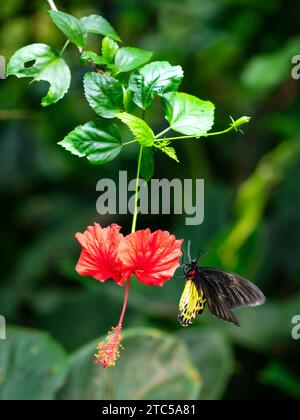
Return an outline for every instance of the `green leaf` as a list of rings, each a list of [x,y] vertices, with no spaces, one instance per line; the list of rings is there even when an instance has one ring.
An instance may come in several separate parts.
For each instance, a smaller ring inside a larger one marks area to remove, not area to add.
[[[251,94],[255,100],[263,98],[269,94],[287,79],[290,77],[291,71],[291,58],[299,53],[299,47],[300,37],[297,36],[290,39],[279,48],[266,53],[256,54],[245,63],[245,68],[241,75],[242,86],[246,88],[247,94]]]
[[[119,49],[119,47],[117,43],[112,39],[108,37],[105,37],[102,42],[102,54],[107,63],[112,64],[114,63],[115,57]]]
[[[141,66],[149,62],[153,54],[154,53],[150,52],[136,48],[124,47],[119,50],[116,55],[115,62],[116,67],[118,68],[119,72],[128,72]]]
[[[214,123],[214,112],[215,108],[214,104],[208,101],[204,101],[192,95],[176,92],[178,93],[169,93],[163,96],[162,98],[165,110],[165,116],[172,129],[180,133],[187,135],[201,135],[207,133],[212,127]]]
[[[155,165],[155,162],[152,148],[148,147],[144,149],[143,150],[141,164],[141,174],[144,180],[147,182],[153,177]]]
[[[91,63],[95,65],[102,66],[106,65],[107,64],[105,59],[94,52],[85,50],[81,55],[81,62],[86,65]]]
[[[69,14],[63,12],[51,10],[50,9],[49,13],[53,21],[56,25],[66,36],[70,41],[81,48],[85,48],[87,45],[87,31],[81,21]]]
[[[112,400],[152,400],[158,399],[187,400],[196,399],[199,394],[201,386],[201,380],[198,372],[191,363],[188,351],[182,341],[169,334],[152,329],[131,329],[124,332],[123,344],[125,348],[115,367],[104,369],[98,366],[94,366],[91,361],[98,342],[94,341],[76,352],[71,358],[71,367],[69,376],[65,385],[60,394],[60,399],[67,400]]]
[[[164,153],[166,154],[172,159],[179,163],[179,160],[177,156],[176,152],[174,148],[169,146],[170,142],[168,141],[161,140],[161,141],[155,143],[155,147],[160,150]]]
[[[135,73],[130,76],[129,86],[134,94],[134,102],[140,107],[147,110],[152,104],[155,96],[164,94],[164,93],[177,91],[183,77],[183,69],[179,66],[172,66],[167,62],[154,62],[147,65]]]
[[[46,81],[50,83],[50,88],[46,96],[42,101],[42,106],[47,106],[56,103],[65,95],[69,88],[71,80],[71,74],[69,68],[63,59],[58,54],[58,53],[46,44],[32,44],[18,50],[11,58],[8,64],[7,71],[7,76],[14,75],[18,77],[18,78],[31,77],[36,81]]]
[[[215,254],[219,256],[221,264],[229,270],[236,273],[240,268],[240,251],[255,232],[263,217],[265,209],[272,192],[286,177],[286,175],[291,168],[299,160],[300,154],[300,143],[298,139],[283,141],[275,148],[262,157],[253,171],[250,177],[241,184],[236,194],[235,211],[234,218],[231,224],[225,227],[223,231],[218,234],[219,237],[213,240],[221,244]],[[245,262],[242,266],[244,268]]]
[[[101,16],[97,15],[89,15],[91,16],[81,18],[81,21],[85,28],[87,32],[92,33],[93,33],[109,37],[115,41],[122,42],[121,39],[109,22]]]
[[[131,90],[130,89],[123,86],[123,100],[124,110],[129,113],[132,113],[136,107],[136,105],[133,100],[133,94]]]
[[[119,130],[116,124],[102,119],[97,119],[77,127],[60,142],[58,144],[75,155],[81,157],[86,157],[92,164],[104,164],[109,162],[116,158],[122,149],[122,144]]]
[[[131,114],[123,112],[125,113],[120,113],[116,115],[123,123],[127,125],[133,134],[135,138],[142,146],[149,147],[153,146],[155,137],[152,129],[148,126],[146,122],[139,118]]]
[[[62,385],[65,379],[68,368],[68,361],[66,355],[63,350],[48,334],[39,331],[16,327],[9,327],[7,333],[7,339],[1,342],[0,351],[0,400],[50,400],[54,399],[55,394]]]
[[[176,161],[178,164],[179,162],[179,160],[177,156],[176,152],[174,148],[169,146],[165,146],[167,147],[161,147],[163,148],[159,149],[172,159]]]
[[[90,105],[96,113],[105,118],[113,118],[122,110],[123,106],[123,92],[122,87],[119,81],[111,76],[107,74],[94,73],[87,73],[84,78],[84,87],[85,95]]]
[[[181,330],[179,333],[179,337],[184,340],[189,350],[195,365],[201,373],[203,381],[203,386],[201,396],[201,400],[218,400],[222,398],[226,390],[234,370],[234,357],[232,349],[227,336],[221,331],[214,330],[210,328],[193,328]]]
[[[287,368],[280,363],[275,361],[268,364],[268,365],[264,370],[261,375],[261,380],[265,383],[276,387],[291,396],[298,400],[300,399],[300,381],[298,377],[293,373],[295,372],[290,372]]]

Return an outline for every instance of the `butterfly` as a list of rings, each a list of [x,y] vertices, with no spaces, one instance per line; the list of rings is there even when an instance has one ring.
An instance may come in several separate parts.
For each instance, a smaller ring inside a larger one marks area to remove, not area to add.
[[[236,274],[231,273],[218,269],[198,266],[197,260],[193,259],[190,263],[184,265],[184,274],[186,282],[179,304],[179,313],[178,318],[181,325],[186,326],[190,325],[197,317],[203,313],[206,304],[213,316],[237,326],[241,326],[231,309],[242,307],[252,307],[264,304],[266,300],[264,295],[257,286]]]

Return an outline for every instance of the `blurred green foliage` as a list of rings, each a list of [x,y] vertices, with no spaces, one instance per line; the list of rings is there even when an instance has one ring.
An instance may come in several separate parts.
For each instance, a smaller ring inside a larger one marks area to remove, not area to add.
[[[268,298],[267,304],[260,308],[239,311],[240,330],[215,320],[207,313],[193,326],[183,331],[176,319],[178,301],[184,280],[176,278],[161,288],[151,288],[133,282],[126,317],[125,350],[117,366],[105,371],[90,363],[95,346],[95,341],[117,321],[123,298],[123,289],[111,283],[99,284],[94,280],[77,276],[74,269],[79,253],[73,234],[95,221],[105,225],[117,221],[126,233],[130,230],[131,217],[98,216],[96,212],[96,183],[101,178],[118,179],[118,171],[129,168],[130,176],[134,177],[137,150],[133,146],[114,162],[103,167],[90,167],[87,162],[66,154],[56,143],[75,127],[94,117],[82,93],[82,74],[75,48],[67,51],[66,58],[72,69],[72,84],[69,94],[58,104],[46,110],[40,108],[40,98],[47,90],[46,84],[28,86],[27,81],[10,78],[0,82],[0,104],[1,138],[0,142],[1,238],[2,271],[0,287],[0,312],[9,323],[23,327],[7,329],[7,341],[0,341],[0,398],[138,398],[278,399],[299,398],[299,343],[291,338],[292,317],[300,312],[300,242],[299,146],[300,142],[299,81],[291,79],[292,57],[300,53],[300,37],[298,21],[300,6],[295,1],[287,6],[283,0],[128,0],[94,1],[65,0],[57,2],[62,9],[79,17],[91,13],[101,14],[111,21],[127,44],[155,51],[154,60],[164,59],[185,69],[182,90],[216,103],[216,130],[228,125],[228,116],[250,115],[252,119],[243,136],[231,133],[225,137],[198,141],[188,141],[178,146],[179,164],[158,158],[154,177],[204,178],[206,183],[205,204],[205,221],[200,227],[186,227],[181,216],[144,216],[138,220],[138,227],[165,228],[183,238],[192,240],[193,253],[197,255],[200,248],[212,252],[201,262],[237,272],[256,282]],[[57,48],[62,48],[65,39],[48,18],[46,1],[11,0],[0,5],[0,54],[8,58],[20,47],[33,42],[46,42]],[[158,131],[164,128],[158,110],[150,122]],[[97,50],[99,39],[96,35],[92,38],[92,49]],[[155,367],[148,365],[150,351]],[[48,333],[34,332],[31,327]]]
[[[201,377],[190,361],[188,351],[184,344],[176,338],[163,332],[151,329],[137,329],[126,330],[123,341],[126,350],[119,361],[117,369],[96,369],[90,362],[90,356],[97,344],[97,340],[74,354],[71,359],[71,367],[68,379],[60,394],[61,399],[99,399],[103,400],[110,399],[167,399],[171,397],[175,399],[196,399],[201,388]]]

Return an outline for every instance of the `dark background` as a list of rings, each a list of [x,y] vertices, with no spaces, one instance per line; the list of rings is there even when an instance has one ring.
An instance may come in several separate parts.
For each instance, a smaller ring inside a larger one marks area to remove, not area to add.
[[[162,289],[133,284],[125,328],[152,327],[185,341],[189,353],[203,380],[202,392],[196,398],[229,399],[292,399],[300,397],[299,343],[291,338],[292,317],[300,313],[300,273],[299,162],[300,140],[299,81],[291,79],[292,57],[300,52],[299,3],[274,0],[149,0],[75,1],[56,1],[59,8],[79,17],[96,12],[110,20],[126,44],[155,51],[154,60],[167,60],[184,68],[185,76],[181,90],[216,103],[215,132],[228,126],[229,117],[252,116],[250,125],[243,127],[244,135],[235,133],[205,140],[193,140],[177,144],[180,165],[157,154],[155,178],[205,178],[205,222],[199,227],[184,226],[184,216],[143,216],[138,218],[138,228],[167,229],[180,238],[191,239],[194,255],[200,248],[212,251],[203,262],[239,273],[255,282],[266,294],[269,302],[261,308],[239,311],[237,315],[243,325],[240,331],[215,320],[208,314],[183,332],[176,319],[178,301],[184,282],[179,278],[172,280]],[[1,255],[0,312],[10,324],[26,328],[17,331],[26,338],[30,327],[46,331],[69,353],[103,334],[117,322],[123,299],[123,290],[112,283],[101,285],[93,280],[77,276],[74,269],[80,250],[72,235],[95,221],[104,226],[116,221],[128,233],[132,222],[129,216],[98,216],[95,207],[97,198],[96,183],[101,178],[118,179],[118,170],[129,170],[129,178],[135,176],[137,148],[129,146],[115,162],[102,167],[90,166],[87,161],[70,155],[56,144],[74,127],[95,117],[84,98],[82,84],[84,69],[80,66],[76,49],[70,46],[65,57],[72,69],[72,84],[68,95],[54,106],[42,110],[39,104],[46,87],[43,83],[29,86],[28,80],[12,78],[0,82],[0,118]],[[8,59],[19,47],[35,42],[44,42],[60,49],[65,40],[47,16],[47,1],[11,0],[0,5],[0,53]],[[23,397],[23,385],[16,379],[9,393],[5,387],[6,378],[0,377],[0,397]],[[165,126],[158,105],[148,120],[158,133]],[[100,40],[93,36],[91,46],[97,51]],[[0,341],[1,352],[6,343]]]

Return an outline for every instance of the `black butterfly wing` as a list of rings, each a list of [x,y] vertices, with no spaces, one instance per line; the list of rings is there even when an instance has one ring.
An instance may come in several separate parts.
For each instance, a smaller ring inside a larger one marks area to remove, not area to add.
[[[257,306],[263,304],[266,300],[266,299],[262,292],[251,282],[235,274],[216,269],[205,267],[199,267],[198,270],[205,296],[206,297],[208,306],[214,316],[238,326],[239,324],[231,309],[242,307]]]
[[[239,322],[229,307],[224,297],[219,291],[213,283],[207,282],[204,279],[203,284],[203,288],[207,303],[209,309],[214,316],[220,319],[228,322],[234,325],[239,326]],[[204,283],[205,282],[205,286]]]

